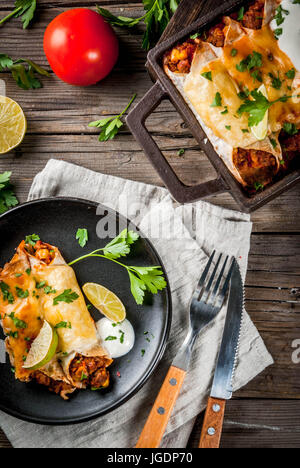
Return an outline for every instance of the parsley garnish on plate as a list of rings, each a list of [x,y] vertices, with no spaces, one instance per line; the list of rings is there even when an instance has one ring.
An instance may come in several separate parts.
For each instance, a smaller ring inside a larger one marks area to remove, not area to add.
[[[222,106],[222,98],[220,93],[218,91],[215,95],[214,101],[212,103],[210,107],[218,107]]]
[[[254,83],[256,80],[259,81],[261,84],[263,81],[262,75],[261,71],[257,70],[254,70],[251,74],[251,78],[252,76]]]
[[[281,35],[282,35],[283,31],[283,29],[282,28],[278,28],[274,30],[274,35],[276,40],[278,40]]]
[[[78,240],[79,245],[83,248],[87,244],[88,240],[88,232],[86,228],[79,228],[77,231],[76,235],[76,239]]]
[[[59,302],[71,303],[78,299],[79,297],[79,295],[75,292],[74,292],[70,289],[66,289],[68,290],[64,290],[64,292],[55,298],[53,300],[53,305],[58,305]]]
[[[11,172],[7,171],[5,172],[0,174],[0,214],[2,214],[9,210],[8,209],[17,205],[18,201],[14,193],[13,188],[13,187],[10,182]]]
[[[114,138],[124,124],[121,119],[124,114],[129,108],[133,102],[136,97],[135,93],[123,111],[117,116],[110,117],[106,118],[96,121],[90,122],[88,126],[93,127],[101,128],[101,132],[99,136],[99,141],[106,141]]]
[[[33,18],[36,8],[36,4],[37,6],[36,0],[16,0],[15,3],[15,9],[8,15],[4,18],[0,20],[0,25],[4,23],[13,17],[20,17],[21,15],[21,19],[23,24],[23,29],[26,29]]]
[[[69,263],[69,266],[88,258],[95,257],[107,259],[112,261],[122,267],[126,269],[130,280],[131,291],[135,299],[137,304],[141,305],[144,300],[145,292],[148,291],[155,295],[159,290],[163,290],[167,284],[160,266],[141,267],[139,266],[128,266],[116,260],[128,255],[130,253],[131,247],[139,238],[139,236],[136,232],[124,229],[120,234],[103,248],[98,249],[88,254],[76,259]]]
[[[105,339],[105,341],[112,341],[117,340],[117,337],[115,336],[107,336]]]
[[[255,182],[254,185],[255,190],[257,191],[262,190],[264,189],[264,185],[263,184],[259,182]]]
[[[143,5],[146,12],[142,17],[136,18],[130,18],[122,16],[115,16],[107,10],[98,6],[97,7],[98,13],[102,15],[109,23],[115,26],[131,28],[142,21],[144,21],[146,28],[143,39],[142,47],[148,50],[157,40],[163,32],[169,22],[172,15],[176,10],[180,1],[181,0],[143,0]]]
[[[36,74],[43,76],[50,76],[48,72],[44,69],[32,61],[28,59],[19,59],[14,61],[12,58],[5,54],[0,54],[0,72],[9,71],[12,73],[12,76],[19,87],[25,90],[34,89],[38,89],[42,87],[42,84],[36,76]]]
[[[245,9],[246,8],[242,7],[241,8],[238,13],[237,21],[242,21],[244,17]]]

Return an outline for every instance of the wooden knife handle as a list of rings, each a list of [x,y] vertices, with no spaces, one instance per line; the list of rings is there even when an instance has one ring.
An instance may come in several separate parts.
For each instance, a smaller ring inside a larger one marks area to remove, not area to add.
[[[171,366],[159,393],[142,432],[138,442],[135,448],[157,448],[159,447],[169,420],[182,386],[186,373],[185,371],[174,366]]]
[[[208,405],[206,411],[203,425],[201,435],[200,441],[199,448],[219,448],[222,432],[224,417],[225,412],[226,400],[217,399],[210,397],[208,401]]]

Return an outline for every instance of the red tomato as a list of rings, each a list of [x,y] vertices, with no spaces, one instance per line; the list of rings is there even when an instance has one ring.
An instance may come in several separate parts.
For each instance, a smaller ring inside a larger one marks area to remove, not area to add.
[[[55,74],[61,79],[66,82],[73,85],[85,86],[94,84],[101,80],[108,75],[114,66],[117,60],[119,51],[118,41],[116,36],[110,25],[97,13],[89,9],[83,8],[78,8],[67,11],[57,16],[48,26],[45,32],[44,39],[44,50],[50,65]]]

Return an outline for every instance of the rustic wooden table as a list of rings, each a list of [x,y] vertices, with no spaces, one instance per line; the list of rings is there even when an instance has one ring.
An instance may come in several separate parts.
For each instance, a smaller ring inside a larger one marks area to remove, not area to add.
[[[297,215],[299,208],[300,185],[294,188],[252,215],[253,231],[246,286],[247,300],[246,306],[275,360],[275,364],[237,393],[227,407],[222,446],[234,448],[243,447],[300,447],[300,364],[293,363],[292,356],[296,340],[300,340],[300,220]],[[24,91],[17,87],[9,74],[1,74],[7,85],[7,95],[18,101],[25,111],[28,121],[28,132],[22,145],[15,151],[1,158],[0,171],[11,170],[20,202],[25,201],[34,176],[44,167],[49,158],[56,158],[82,165],[93,170],[126,178],[161,185],[157,174],[126,127],[115,140],[104,143],[98,142],[96,131],[87,127],[88,123],[105,115],[118,114],[126,105],[133,93],[138,93],[139,100],[152,85],[145,67],[146,54],[141,48],[142,26],[130,31],[118,29],[121,48],[120,59],[117,66],[111,75],[97,86],[86,88],[75,88],[63,83],[52,74],[50,78],[43,79],[44,88],[34,91]],[[164,101],[146,122],[166,156],[184,182],[192,184],[204,179],[209,179],[215,174],[205,155],[200,152],[194,139],[170,103]],[[52,0],[38,0],[37,18],[32,27],[23,31],[19,19],[13,19],[0,29],[1,53],[6,53],[15,58],[24,57],[29,58],[48,68],[42,45],[44,31],[48,23],[58,14],[70,8],[83,5],[94,8],[95,0]],[[109,8],[114,13],[136,17],[141,16],[143,11],[140,0],[133,0],[129,4],[124,0],[101,0],[101,5]],[[210,202],[235,209],[237,205],[228,194],[211,197]],[[189,443],[190,447],[196,447],[201,425],[200,415]],[[0,18],[12,10],[12,2],[0,0]],[[11,446],[0,430],[0,448]],[[205,8],[215,2],[198,0]],[[186,149],[184,155],[178,156],[177,151],[182,148]]]

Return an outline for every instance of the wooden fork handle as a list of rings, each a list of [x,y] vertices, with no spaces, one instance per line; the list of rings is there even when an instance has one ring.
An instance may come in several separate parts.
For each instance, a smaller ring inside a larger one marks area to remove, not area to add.
[[[167,426],[169,420],[182,386],[186,373],[185,371],[174,366],[171,366],[159,393],[142,432],[138,442],[135,448],[157,448],[159,447]]]
[[[199,448],[219,448],[222,432],[224,417],[225,412],[226,400],[223,400],[210,397],[208,401],[208,405],[206,411],[203,425],[201,435],[200,441]]]

